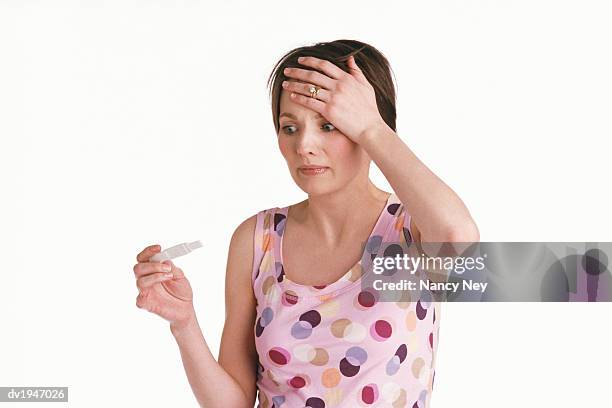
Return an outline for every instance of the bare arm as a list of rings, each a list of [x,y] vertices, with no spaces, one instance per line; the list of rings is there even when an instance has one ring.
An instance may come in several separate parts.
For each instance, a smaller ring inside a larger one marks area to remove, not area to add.
[[[205,340],[194,312],[192,318],[179,325],[171,325],[171,330],[179,347],[184,367],[190,384],[196,398],[201,407],[210,408],[222,407],[227,408],[253,408],[256,392],[256,353],[254,345],[253,329],[255,317],[255,301],[251,283],[251,269],[253,257],[253,237],[255,226],[255,215],[245,221],[237,228],[232,237],[229,250],[226,274],[225,304],[226,310],[225,324],[222,336],[218,362],[214,358]]]
[[[405,204],[412,217],[412,223],[413,231],[418,230],[419,241],[434,242],[479,242],[479,231],[466,206],[456,193],[441,180],[423,163],[419,159],[394,131],[384,123],[380,126],[369,130],[362,138],[362,145],[372,159],[381,170],[401,201]]]

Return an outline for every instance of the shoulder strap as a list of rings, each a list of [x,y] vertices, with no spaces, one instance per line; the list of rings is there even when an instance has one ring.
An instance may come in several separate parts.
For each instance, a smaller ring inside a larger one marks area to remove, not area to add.
[[[252,274],[252,282],[254,283],[259,275],[263,260],[267,253],[270,253],[267,255],[273,255],[274,249],[278,242],[276,235],[281,225],[279,225],[280,221],[285,216],[280,215],[279,208],[276,207],[260,211],[257,215],[257,219],[254,237],[254,250]],[[268,265],[264,265],[264,269],[268,267]]]
[[[256,218],[256,225],[254,233],[254,237],[253,244],[254,242],[253,254],[252,277],[252,282],[254,282],[257,277],[259,273],[259,269],[264,253],[263,248],[264,224],[264,220],[267,214],[267,210],[263,210],[258,212]]]

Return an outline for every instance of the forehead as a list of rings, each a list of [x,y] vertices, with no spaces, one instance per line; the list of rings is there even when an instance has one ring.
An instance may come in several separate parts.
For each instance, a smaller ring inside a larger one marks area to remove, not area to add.
[[[279,102],[279,120],[284,118],[287,119],[291,119],[311,117],[314,119],[324,118],[319,113],[294,101],[290,97],[290,92],[283,89],[281,92]],[[302,82],[301,80],[296,82]]]

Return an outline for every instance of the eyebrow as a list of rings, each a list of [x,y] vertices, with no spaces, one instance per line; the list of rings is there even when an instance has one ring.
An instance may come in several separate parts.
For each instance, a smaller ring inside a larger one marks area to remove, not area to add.
[[[294,115],[288,112],[283,112],[279,115],[279,119],[284,116],[288,117],[292,119],[297,120],[297,117]],[[317,119],[322,118],[324,119],[324,117],[320,114],[318,114],[313,118]]]

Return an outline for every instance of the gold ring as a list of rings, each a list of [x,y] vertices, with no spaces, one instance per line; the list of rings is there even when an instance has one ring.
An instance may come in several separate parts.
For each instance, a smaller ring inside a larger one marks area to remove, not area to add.
[[[316,86],[312,85],[314,86],[310,86],[309,90],[311,99],[312,98],[316,98],[317,95],[320,88]]]

